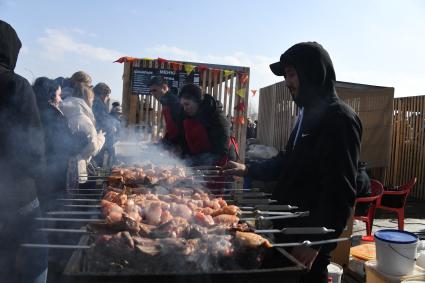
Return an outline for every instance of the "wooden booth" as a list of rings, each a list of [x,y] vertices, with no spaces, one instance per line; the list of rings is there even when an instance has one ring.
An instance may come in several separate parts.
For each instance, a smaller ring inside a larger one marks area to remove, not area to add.
[[[160,103],[150,94],[147,84],[152,76],[161,75],[166,79],[170,87],[177,91],[186,83],[194,83],[200,85],[204,93],[210,94],[215,98],[223,103],[225,116],[233,121],[231,135],[238,140],[241,161],[244,161],[246,140],[246,126],[249,83],[250,68],[246,67],[174,61],[159,58],[155,59],[124,57],[116,61],[124,64],[122,105],[123,113],[129,127],[133,127],[140,133],[142,138],[155,141],[165,134],[165,130]]]

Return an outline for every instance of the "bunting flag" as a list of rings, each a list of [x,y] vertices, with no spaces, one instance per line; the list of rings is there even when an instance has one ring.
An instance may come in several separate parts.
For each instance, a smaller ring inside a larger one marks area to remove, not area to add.
[[[245,108],[245,103],[243,102],[241,102],[233,108],[236,110],[242,112],[244,112],[246,107]]]
[[[244,116],[238,116],[236,120],[236,123],[241,125],[245,124],[245,121]]]
[[[167,63],[168,61],[168,60],[158,57],[157,59],[158,63]]]
[[[171,68],[175,71],[177,71],[181,68],[180,67],[182,64],[175,62],[170,62]]]
[[[139,60],[152,61],[156,59],[150,58],[142,58]]]
[[[196,66],[188,64],[186,64],[185,63],[184,68],[187,74],[189,74],[193,71]]]
[[[241,85],[245,85],[248,81],[249,77],[247,73],[242,73],[240,76],[240,81]]]
[[[198,68],[199,71],[201,72],[209,69],[207,67],[203,65],[199,65]]]
[[[211,70],[214,77],[218,77],[221,71],[220,69],[213,69]]]
[[[257,90],[253,89],[251,90],[252,94],[253,98],[256,94]]]
[[[228,70],[224,70],[224,77],[230,76],[230,75],[234,74],[234,71]]]
[[[137,58],[125,56],[126,57],[122,57],[114,61],[113,63],[118,62],[116,63],[132,62],[137,60]]]
[[[245,97],[246,88],[242,88],[236,91],[236,93],[237,95],[243,98]]]

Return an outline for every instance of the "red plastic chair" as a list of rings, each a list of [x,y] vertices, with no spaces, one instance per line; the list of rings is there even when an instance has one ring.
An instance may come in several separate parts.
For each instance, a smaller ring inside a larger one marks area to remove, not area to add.
[[[363,203],[370,204],[366,215],[354,216],[354,219],[362,221],[366,223],[366,229],[367,235],[362,237],[363,240],[369,241],[373,239],[373,236],[371,235],[374,216],[377,205],[384,191],[383,186],[379,181],[371,179],[371,196],[367,197],[360,197],[356,198],[355,203],[355,208],[358,203]]]
[[[416,177],[400,187],[400,190],[392,191],[385,190],[383,194],[381,199],[377,203],[377,208],[394,212],[396,212],[398,220],[398,230],[404,230],[404,220],[405,206],[407,198],[410,192],[416,183],[417,179]]]

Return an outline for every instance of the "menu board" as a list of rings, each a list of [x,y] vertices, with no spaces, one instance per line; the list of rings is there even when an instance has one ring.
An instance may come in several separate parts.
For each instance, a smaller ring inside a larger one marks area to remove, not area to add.
[[[199,72],[194,70],[188,75],[184,70],[180,70],[176,71],[167,69],[147,68],[139,68],[135,67],[137,68],[133,68],[131,76],[131,89],[133,95],[150,95],[149,85],[148,87],[149,82],[153,76],[161,76],[167,81],[169,88],[177,91],[184,85],[188,83],[200,84],[200,77]]]

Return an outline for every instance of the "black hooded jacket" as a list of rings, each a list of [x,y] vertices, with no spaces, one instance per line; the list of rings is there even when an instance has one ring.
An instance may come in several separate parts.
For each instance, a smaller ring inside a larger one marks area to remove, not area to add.
[[[204,98],[200,104],[198,114],[194,117],[187,117],[182,110],[182,117],[180,120],[184,122],[185,119],[192,119],[197,121],[201,123],[206,129],[208,133],[208,138],[211,145],[211,149],[210,152],[220,158],[225,156],[227,157],[229,153],[230,127],[229,123],[225,116],[223,112],[223,106],[221,102],[215,99],[211,95],[205,94]],[[184,141],[182,147],[185,153],[191,155],[190,151],[187,145],[188,141]]]
[[[14,72],[21,43],[14,29],[7,23],[0,21],[0,180],[0,189],[2,196],[0,200],[0,214],[11,213],[15,215],[21,209],[36,199],[36,185],[45,168],[44,151],[44,141],[42,128],[34,94],[28,81]]]
[[[339,236],[344,228],[353,208],[355,198],[357,166],[359,157],[362,129],[361,122],[355,112],[337,97],[334,86],[335,82],[335,74],[331,60],[327,52],[318,44],[314,42],[296,44],[282,55],[281,60],[284,66],[292,66],[296,69],[300,84],[298,95],[295,100],[298,106],[304,108],[303,118],[297,141],[295,142],[297,126],[293,131],[287,144],[285,154],[282,153],[272,159],[262,163],[248,164],[248,175],[254,178],[279,181],[272,196],[280,202],[278,203],[295,205],[304,211],[310,211],[310,216],[278,223],[281,226],[311,226],[332,228],[337,231],[326,236],[328,238],[334,238]],[[318,237],[302,236],[293,240],[318,239]]]

